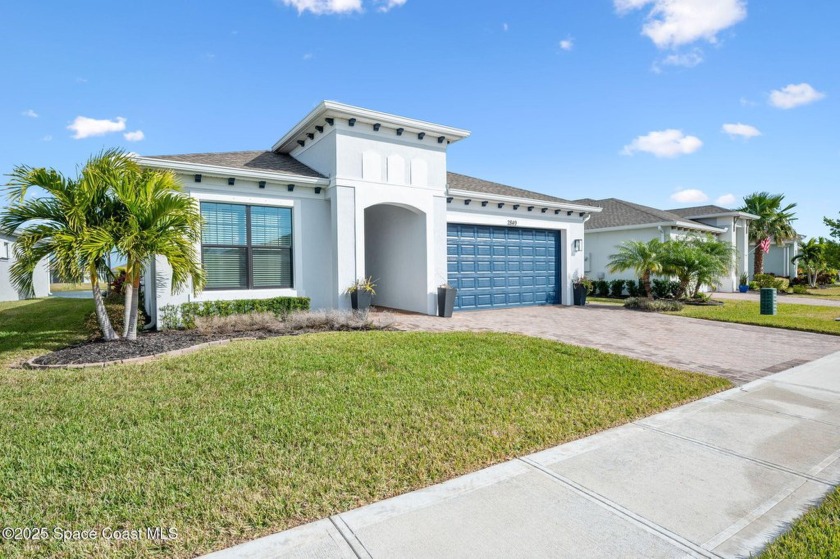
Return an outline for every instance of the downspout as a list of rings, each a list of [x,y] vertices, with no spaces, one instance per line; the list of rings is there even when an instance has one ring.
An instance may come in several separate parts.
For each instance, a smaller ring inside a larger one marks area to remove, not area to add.
[[[657,228],[660,234],[660,242],[664,243],[665,241],[665,235],[663,227],[660,224]]]

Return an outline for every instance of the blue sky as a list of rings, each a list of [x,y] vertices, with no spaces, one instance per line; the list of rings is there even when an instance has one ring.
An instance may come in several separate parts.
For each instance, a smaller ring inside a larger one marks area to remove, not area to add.
[[[458,2],[439,0],[289,0],[125,2],[1,2],[0,173],[8,173],[15,164],[51,166],[70,173],[91,154],[104,147],[121,146],[144,155],[267,148],[323,98],[472,130],[472,137],[450,147],[449,170],[569,198],[617,197],[666,209],[717,201],[736,206],[743,195],[758,190],[781,192],[799,205],[797,227],[805,235],[826,235],[821,217],[840,211],[840,142],[839,1],[811,0],[806,7],[788,0],[575,0],[500,2]]]

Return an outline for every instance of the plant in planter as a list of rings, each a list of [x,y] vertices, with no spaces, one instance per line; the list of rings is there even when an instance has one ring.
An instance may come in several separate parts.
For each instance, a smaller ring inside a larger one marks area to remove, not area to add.
[[[372,300],[375,293],[375,289],[376,285],[372,277],[368,277],[355,280],[345,291],[351,296],[351,305],[354,310],[367,310],[371,305]]]
[[[573,293],[574,305],[579,306],[584,306],[586,303],[587,294],[592,288],[593,282],[584,276],[576,279],[573,284]]]
[[[743,273],[740,275],[739,286],[739,291],[742,293],[746,293],[750,290],[749,283],[749,279],[747,273]]]
[[[447,282],[439,286],[437,291],[438,301],[438,316],[448,318],[452,316],[455,300],[457,293],[457,289]]]

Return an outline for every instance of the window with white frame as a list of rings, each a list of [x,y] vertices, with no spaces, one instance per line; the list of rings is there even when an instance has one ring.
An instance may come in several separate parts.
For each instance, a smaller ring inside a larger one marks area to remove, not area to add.
[[[202,233],[202,261],[206,276],[206,290],[293,288],[292,252],[293,248],[292,209],[287,207],[254,206],[231,203],[201,202],[201,212],[204,222]]]

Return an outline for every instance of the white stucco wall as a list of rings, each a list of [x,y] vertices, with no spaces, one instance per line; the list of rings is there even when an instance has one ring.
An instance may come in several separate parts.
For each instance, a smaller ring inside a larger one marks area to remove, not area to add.
[[[764,255],[764,273],[771,274],[782,277],[796,277],[797,265],[790,261],[799,252],[799,244],[796,242],[779,246],[775,244],[771,244],[769,252]],[[754,256],[755,246],[751,244],[748,259],[750,277],[752,278],[754,274]]]
[[[14,241],[11,237],[0,236],[0,301],[14,301],[24,299],[21,295],[14,287],[11,282],[9,271],[15,260],[14,253]],[[34,297],[38,298],[45,297],[50,295],[50,278],[48,261],[44,259],[38,265],[33,275],[33,285]]]
[[[664,227],[661,233],[656,226],[644,228],[609,231],[586,231],[585,236],[584,252],[589,260],[587,276],[594,280],[613,280],[622,279],[629,280],[634,279],[635,272],[629,270],[622,272],[613,273],[608,270],[611,255],[616,253],[619,245],[627,241],[634,240],[647,242],[653,239],[668,240],[671,236],[670,228]]]
[[[367,208],[365,212],[365,273],[376,281],[376,295],[373,302],[378,306],[396,308],[423,313],[427,313],[429,304],[427,278],[426,216],[403,208],[391,205],[378,205]]]
[[[227,178],[203,176],[201,183],[195,183],[191,174],[178,176],[187,193],[199,203],[203,201],[212,201],[264,206],[292,207],[293,231],[293,289],[206,290],[194,296],[190,288],[173,294],[171,290],[171,269],[165,259],[158,257],[146,273],[146,285],[156,285],[152,297],[147,297],[147,310],[153,311],[153,318],[157,318],[154,312],[165,305],[196,301],[248,299],[262,299],[283,296],[310,297],[312,309],[333,308],[331,259],[333,246],[330,231],[330,203],[326,198],[326,189],[316,195],[312,187],[300,186],[290,193],[285,185],[269,184],[263,189],[258,188],[258,181],[237,179],[234,186],[228,186]],[[199,256],[201,248],[199,243],[196,247]]]

